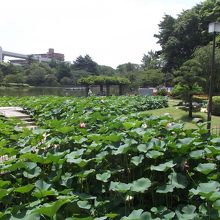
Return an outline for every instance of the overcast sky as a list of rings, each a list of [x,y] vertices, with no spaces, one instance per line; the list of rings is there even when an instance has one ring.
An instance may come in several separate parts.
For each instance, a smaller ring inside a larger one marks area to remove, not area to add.
[[[108,65],[115,68],[120,64],[129,62],[136,63],[140,63],[144,53],[146,53],[151,50],[156,50],[160,48],[156,43],[157,39],[152,36],[158,32],[158,25],[165,13],[174,16],[182,12],[183,9],[188,9],[201,2],[200,0],[61,0],[8,0],[6,1],[1,1],[0,8],[0,45],[5,51],[17,52],[25,54],[46,53],[49,48],[54,48],[56,52],[64,53],[66,62],[75,60],[77,56],[88,54],[100,65]]]

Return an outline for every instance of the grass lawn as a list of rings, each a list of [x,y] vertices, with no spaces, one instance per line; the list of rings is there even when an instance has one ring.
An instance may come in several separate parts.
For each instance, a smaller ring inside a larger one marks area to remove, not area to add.
[[[189,129],[197,127],[195,123],[188,117],[188,112],[183,110],[179,109],[177,105],[178,104],[180,100],[176,100],[170,99],[169,102],[169,107],[161,109],[152,110],[148,111],[150,113],[157,116],[161,115],[165,113],[169,113],[175,120],[179,120],[185,123],[185,128]],[[220,117],[216,116],[212,116],[212,128],[215,127],[220,127]],[[202,118],[204,122],[206,121],[207,117],[207,113],[195,112],[193,114],[194,119],[196,117]]]

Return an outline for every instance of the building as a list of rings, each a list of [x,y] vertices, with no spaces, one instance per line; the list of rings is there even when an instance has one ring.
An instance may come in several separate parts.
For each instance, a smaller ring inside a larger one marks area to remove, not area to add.
[[[55,53],[53,48],[50,48],[47,53],[41,54],[36,54],[26,55],[27,59],[22,59],[10,60],[10,63],[14,64],[23,65],[27,64],[28,63],[32,60],[32,61],[43,62],[48,62],[46,63],[53,61],[64,62],[64,54],[59,53]]]
[[[55,53],[53,48],[49,48],[48,52],[45,54],[34,54],[32,55],[36,56],[34,55],[39,56],[43,58],[47,58],[55,61],[59,61],[63,62],[64,60],[64,54],[59,53]]]

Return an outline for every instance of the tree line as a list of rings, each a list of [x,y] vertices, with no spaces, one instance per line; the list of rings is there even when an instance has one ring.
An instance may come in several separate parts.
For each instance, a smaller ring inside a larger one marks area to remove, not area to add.
[[[131,87],[146,86],[157,86],[163,82],[163,74],[159,68],[155,68],[157,64],[154,62],[158,62],[154,52],[150,51],[148,56],[144,55],[141,65],[137,64],[129,63],[121,64],[115,69],[109,66],[101,65],[97,64],[89,55],[81,56],[77,57],[73,63],[63,62],[58,62],[52,61],[49,63],[38,63],[33,61],[29,61],[26,65],[22,66],[15,65],[8,63],[0,63],[0,80],[3,84],[16,83],[24,83],[28,84],[32,86],[62,86],[77,85],[81,78],[93,76],[110,76],[114,78],[121,77],[126,78],[132,82]]]
[[[53,61],[50,64],[29,62],[26,66],[15,66],[11,64],[0,63],[0,82],[7,83],[13,82],[18,83],[26,83],[35,86],[49,86],[72,85],[77,85],[81,77],[98,76],[105,76],[126,77],[130,82],[130,88],[145,87],[155,87],[160,85],[185,87],[185,91],[194,91],[190,88],[196,88],[194,93],[201,92],[207,93],[208,89],[208,80],[210,71],[213,34],[208,34],[208,25],[212,22],[220,22],[220,0],[206,0],[188,10],[184,10],[175,18],[169,15],[165,15],[159,24],[159,33],[155,34],[161,47],[160,51],[150,51],[143,55],[142,59],[138,65],[130,62],[118,65],[116,69],[108,66],[100,65],[92,59],[89,55],[77,57],[72,63],[57,63]],[[216,40],[216,58],[214,78],[214,92],[220,92],[220,74],[218,74],[220,70],[220,34]],[[189,80],[190,78],[196,80]]]

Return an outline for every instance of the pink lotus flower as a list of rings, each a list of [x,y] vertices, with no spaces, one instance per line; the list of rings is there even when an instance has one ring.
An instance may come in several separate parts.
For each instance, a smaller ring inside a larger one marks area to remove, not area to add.
[[[84,123],[80,123],[80,128],[85,128],[86,126],[86,124]]]

